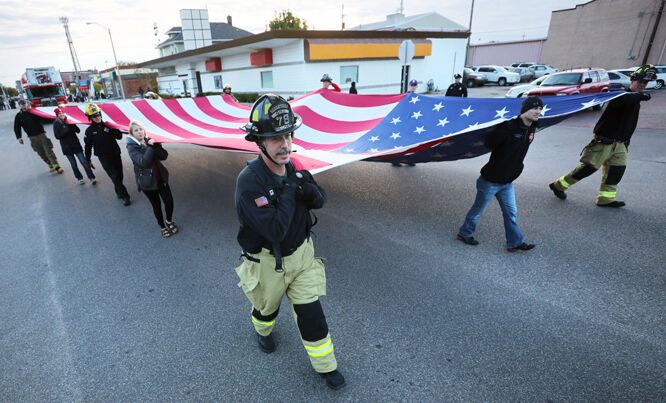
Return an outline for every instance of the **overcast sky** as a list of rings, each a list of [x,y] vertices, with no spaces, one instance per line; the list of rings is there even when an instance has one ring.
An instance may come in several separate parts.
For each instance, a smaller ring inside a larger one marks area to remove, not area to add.
[[[317,0],[301,1],[285,0],[278,2],[251,0],[236,1],[192,0],[186,1],[164,0],[123,0],[83,2],[79,0],[34,1],[28,0],[0,0],[0,83],[11,87],[27,67],[54,66],[61,71],[72,71],[73,67],[64,29],[59,20],[60,16],[68,16],[70,31],[81,67],[85,69],[103,69],[114,65],[108,32],[98,25],[87,25],[88,20],[110,27],[119,61],[141,62],[159,57],[155,44],[166,39],[165,31],[174,26],[180,26],[179,10],[183,8],[208,8],[210,22],[226,22],[227,14],[232,16],[234,26],[256,33],[262,33],[277,10],[287,9],[297,16],[306,20],[310,29],[325,30],[340,29],[343,3],[346,27],[383,21],[386,15],[396,12],[400,6],[400,0]],[[573,7],[587,0],[476,0],[472,28],[472,43],[539,38],[547,36],[551,11]],[[407,16],[434,11],[464,26],[468,27],[471,0],[403,0],[404,12]],[[155,37],[152,23],[157,23],[159,35]],[[267,4],[280,3],[279,7]]]

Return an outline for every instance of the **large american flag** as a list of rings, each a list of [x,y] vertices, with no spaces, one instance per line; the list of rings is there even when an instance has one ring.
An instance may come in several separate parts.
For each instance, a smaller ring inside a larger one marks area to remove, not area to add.
[[[303,124],[295,134],[293,160],[298,169],[307,169],[315,173],[360,160],[388,162],[423,162],[453,160],[476,157],[489,151],[483,145],[483,135],[492,127],[519,114],[522,99],[508,98],[471,98],[435,97],[412,93],[392,95],[353,95],[320,89],[290,102],[295,112],[303,118]],[[188,143],[241,152],[258,152],[256,145],[246,141],[240,127],[248,121],[250,107],[236,103],[228,94],[204,97],[154,100],[140,100],[98,104],[108,125],[126,132],[131,120],[139,120],[145,125],[149,136],[162,143]],[[621,92],[566,96],[546,97],[540,123],[541,128],[554,124],[578,112],[620,96]],[[90,124],[84,112],[85,104],[63,106],[69,123]],[[53,106],[30,109],[35,115],[54,119]]]

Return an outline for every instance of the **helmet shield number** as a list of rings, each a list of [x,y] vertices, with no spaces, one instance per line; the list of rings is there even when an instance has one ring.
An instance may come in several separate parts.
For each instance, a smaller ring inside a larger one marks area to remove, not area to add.
[[[290,128],[293,124],[290,111],[288,104],[284,103],[278,103],[271,106],[269,110],[269,116],[274,132],[281,132]]]

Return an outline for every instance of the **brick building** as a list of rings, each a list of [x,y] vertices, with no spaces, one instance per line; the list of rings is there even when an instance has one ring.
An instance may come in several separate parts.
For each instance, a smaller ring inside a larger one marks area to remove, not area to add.
[[[139,97],[139,88],[143,88],[144,92],[150,88],[155,90],[157,74],[156,70],[148,68],[137,68],[136,65],[128,65],[124,66],[119,66],[118,70],[121,76],[126,98]],[[115,74],[115,69],[113,67],[100,71],[105,92],[109,97],[114,98],[121,97],[119,82]]]

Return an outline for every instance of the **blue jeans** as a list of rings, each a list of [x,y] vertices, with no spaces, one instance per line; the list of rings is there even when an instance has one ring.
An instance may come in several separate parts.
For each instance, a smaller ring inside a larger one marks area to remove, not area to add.
[[[68,158],[74,174],[76,178],[80,180],[82,179],[82,175],[78,168],[75,157],[76,156],[85,170],[86,173],[89,179],[91,180],[95,179],[95,175],[93,174],[92,170],[87,167],[85,163],[85,158],[83,152],[79,152],[74,155],[70,154],[65,156]]]
[[[517,209],[514,190],[512,183],[504,184],[499,184],[487,181],[480,176],[477,181],[477,192],[475,202],[467,214],[464,223],[459,230],[459,235],[466,237],[470,237],[474,234],[478,221],[488,205],[492,200],[493,196],[497,198],[502,211],[507,243],[507,248],[513,248],[522,244],[524,240],[517,224]]]

